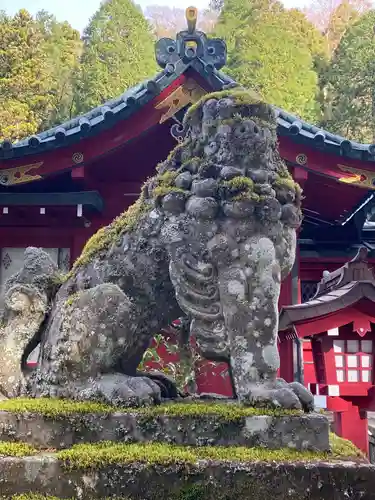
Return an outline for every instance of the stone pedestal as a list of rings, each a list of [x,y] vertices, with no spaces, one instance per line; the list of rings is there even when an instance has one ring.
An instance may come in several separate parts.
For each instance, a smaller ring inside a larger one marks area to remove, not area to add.
[[[262,447],[272,449],[286,448],[298,450],[329,451],[329,425],[326,417],[316,414],[302,415],[269,416],[265,415],[243,416],[230,420],[216,413],[198,416],[190,415],[172,416],[145,412],[102,414],[71,414],[52,419],[42,415],[33,413],[20,414],[1,411],[0,416],[0,441],[17,441],[44,448],[63,449],[78,443],[107,441],[122,442],[160,442],[188,446],[231,446]]]
[[[0,401],[0,498],[15,499],[17,494],[29,495],[22,498],[40,498],[35,495],[65,499],[78,499],[87,500],[115,498],[125,500],[238,500],[298,500],[305,498],[311,500],[345,500],[349,491],[352,498],[372,499],[375,485],[375,470],[353,446],[329,435],[328,420],[323,415],[281,411],[277,412],[247,408],[231,403],[195,403],[171,404],[122,412],[108,406],[94,413],[91,404],[64,402],[60,413],[55,400]]]

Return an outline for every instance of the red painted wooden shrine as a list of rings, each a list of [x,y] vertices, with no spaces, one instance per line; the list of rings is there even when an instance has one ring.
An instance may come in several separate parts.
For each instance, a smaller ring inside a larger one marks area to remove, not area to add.
[[[315,394],[323,396],[326,400],[327,409],[335,412],[335,429],[338,434],[351,440],[360,448],[368,454],[368,430],[366,410],[375,410],[375,383],[373,369],[373,361],[375,350],[375,276],[367,261],[368,250],[363,246],[358,252],[356,257],[336,271],[324,273],[314,297],[305,303],[286,306],[282,307],[280,314],[279,335],[281,345],[290,339],[295,338],[301,339],[304,346],[305,362],[304,381]]]
[[[178,34],[176,40],[162,39],[157,42],[155,55],[162,71],[155,76],[85,114],[44,132],[15,143],[5,140],[0,145],[0,285],[21,266],[24,248],[31,245],[45,248],[62,268],[67,269],[78,256],[88,238],[133,203],[138,196],[142,182],[154,172],[155,167],[183,137],[182,119],[187,108],[207,92],[222,90],[235,82],[222,71],[226,61],[226,47],[223,41],[210,38],[195,29],[196,11],[188,8],[188,29]],[[304,301],[313,295],[324,270],[334,270],[354,255],[359,245],[366,245],[370,250],[370,262],[374,255],[375,234],[373,195],[375,187],[375,146],[355,143],[304,122],[284,111],[276,108],[280,152],[294,177],[304,189],[304,221],[299,236],[298,256],[293,271],[282,286],[280,307]],[[318,383],[311,370],[311,352],[305,343],[302,357],[298,339],[289,339],[281,344],[283,364],[281,373],[287,380],[302,379],[303,364],[307,383]],[[198,385],[201,390],[229,394],[231,389],[227,380],[223,385],[223,364],[217,368],[220,376],[203,375],[200,369]]]

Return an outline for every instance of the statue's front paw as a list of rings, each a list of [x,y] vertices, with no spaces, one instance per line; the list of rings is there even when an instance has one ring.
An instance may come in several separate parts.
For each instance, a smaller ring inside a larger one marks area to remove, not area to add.
[[[314,410],[314,397],[303,385],[297,382],[289,383],[286,382],[282,379],[277,379],[273,384],[260,384],[253,387],[248,396],[242,399],[246,405],[258,407],[268,407],[293,410],[303,410],[306,412],[310,412]]]
[[[148,377],[133,377],[117,373],[102,375],[86,384],[84,387],[80,386],[74,390],[74,399],[98,401],[115,406],[135,407],[142,406],[146,406],[161,403],[161,394],[160,387]]]

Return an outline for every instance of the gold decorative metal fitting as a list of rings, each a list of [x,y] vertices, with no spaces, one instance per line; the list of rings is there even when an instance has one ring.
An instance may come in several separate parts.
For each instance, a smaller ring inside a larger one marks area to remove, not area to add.
[[[188,30],[189,34],[193,34],[195,32],[196,28],[198,13],[198,12],[197,8],[193,7],[188,7],[186,10],[186,17]]]

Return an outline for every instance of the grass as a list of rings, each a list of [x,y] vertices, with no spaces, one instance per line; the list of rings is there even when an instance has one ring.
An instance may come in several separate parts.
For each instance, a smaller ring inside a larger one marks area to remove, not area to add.
[[[350,443],[335,436],[331,436],[332,453],[323,452],[299,451],[291,449],[282,449],[274,450],[262,448],[211,446],[195,447],[179,446],[163,443],[137,443],[129,444],[106,442],[95,444],[83,444],[75,445],[71,449],[58,452],[57,457],[62,461],[67,469],[98,469],[113,464],[125,465],[131,463],[137,463],[158,464],[167,466],[174,464],[194,464],[200,460],[247,462],[297,462],[302,461],[306,462],[355,459],[363,458],[363,454]]]
[[[154,417],[164,415],[172,417],[188,416],[193,417],[208,416],[210,415],[220,417],[228,421],[234,421],[249,416],[255,416],[262,415],[279,417],[291,415],[300,415],[303,413],[298,410],[285,410],[247,407],[234,403],[206,402],[178,403],[173,403],[155,406],[139,408],[123,408],[92,402],[82,402],[60,399],[39,398],[39,399],[18,398],[0,401],[0,411],[6,411],[20,414],[28,412],[35,413],[54,418],[61,416],[65,416],[77,414],[88,414],[93,413],[108,414],[121,411],[129,413],[130,412],[149,417]]]

